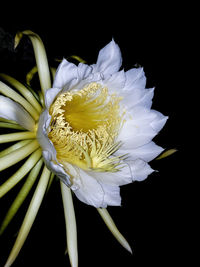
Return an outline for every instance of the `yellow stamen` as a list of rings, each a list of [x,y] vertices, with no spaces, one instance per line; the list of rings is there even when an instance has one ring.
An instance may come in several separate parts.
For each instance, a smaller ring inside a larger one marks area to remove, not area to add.
[[[109,171],[113,172],[118,170],[117,166],[120,164],[121,158],[119,157],[113,157],[112,154],[119,148],[120,144],[115,141],[116,137],[123,122],[123,115],[120,111],[119,101],[122,99],[114,94],[110,95],[109,96],[108,89],[95,82],[86,85],[82,90],[74,90],[66,92],[57,97],[56,101],[51,105],[50,112],[52,118],[50,126],[50,130],[48,136],[56,148],[58,161],[65,166],[65,162],[66,162],[76,165],[81,168],[86,170],[105,171]]]

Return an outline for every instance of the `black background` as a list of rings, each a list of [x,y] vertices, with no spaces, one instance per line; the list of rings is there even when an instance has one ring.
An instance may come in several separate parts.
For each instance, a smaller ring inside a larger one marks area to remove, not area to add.
[[[165,148],[177,148],[178,152],[170,157],[159,161],[152,161],[151,166],[158,171],[149,176],[147,180],[121,187],[122,207],[109,207],[108,209],[120,231],[127,239],[133,251],[132,256],[121,247],[109,232],[95,209],[80,202],[74,197],[74,202],[77,221],[79,260],[79,266],[128,266],[167,266],[177,265],[187,260],[191,244],[187,241],[190,236],[189,226],[186,222],[189,215],[188,197],[191,192],[187,183],[185,159],[185,142],[188,122],[186,104],[188,88],[186,84],[188,63],[188,39],[191,39],[191,27],[188,23],[188,18],[191,12],[186,6],[168,4],[156,5],[117,3],[111,5],[100,3],[92,4],[88,6],[76,4],[72,7],[55,4],[50,10],[45,6],[41,12],[40,6],[35,7],[34,14],[29,14],[33,7],[26,8],[20,13],[10,14],[1,24],[0,71],[8,73],[21,80],[25,77],[25,73],[34,65],[34,57],[30,41],[24,38],[16,51],[13,50],[12,41],[16,31],[29,29],[39,34],[45,44],[50,64],[56,58],[67,57],[74,54],[79,56],[86,60],[89,65],[95,63],[99,50],[113,38],[121,48],[123,60],[123,69],[128,70],[136,64],[143,66],[147,77],[147,87],[156,87],[153,108],[170,117],[167,124],[154,141]],[[50,191],[45,197],[35,222],[23,248],[13,266],[69,266],[68,257],[64,255],[66,245],[64,219],[59,184],[55,181]],[[23,206],[12,224],[1,238],[0,266],[2,266],[11,248],[28,204],[28,200]],[[0,201],[0,219],[4,216],[6,210],[21,185],[18,186]]]

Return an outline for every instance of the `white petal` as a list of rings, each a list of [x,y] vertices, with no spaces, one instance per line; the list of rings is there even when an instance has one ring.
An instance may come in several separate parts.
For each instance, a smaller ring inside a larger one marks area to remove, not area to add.
[[[47,109],[46,108],[40,116],[39,122],[38,125],[37,138],[40,145],[43,151],[48,151],[52,154],[51,156],[53,160],[56,160],[56,151],[53,145],[53,144],[48,137],[48,130],[51,119],[51,117],[49,114]]]
[[[86,64],[80,63],[79,64],[77,70],[77,75],[79,80],[81,81],[82,79],[86,79],[92,72],[92,67]]]
[[[77,189],[74,192],[76,195],[78,199],[87,204],[91,205],[95,207],[107,207],[107,205],[120,205],[121,201],[121,199],[118,186],[110,185],[105,185],[105,184],[98,181],[93,177],[91,176],[91,172],[89,173],[80,169],[79,168],[79,173],[80,174],[75,177],[74,176],[73,182]],[[73,186],[72,189],[73,190]]]
[[[119,47],[113,40],[102,49],[100,51],[98,56],[96,65],[93,66],[94,68],[93,72],[102,72],[105,76],[105,77],[116,72],[120,69],[122,62],[121,52]]]
[[[115,186],[101,183],[101,184],[103,188],[104,194],[103,203],[102,207],[107,207],[107,205],[114,206],[121,206],[121,201],[120,190],[119,186]]]
[[[108,87],[109,91],[110,94],[114,93],[118,93],[121,97],[122,95],[122,88],[125,86],[126,78],[124,70],[117,72],[110,76],[106,79],[102,81],[103,84]]]
[[[55,77],[53,84],[53,87],[63,89],[63,87],[67,84],[72,80],[77,78],[77,66],[74,64],[69,62],[65,59],[63,59],[63,60],[59,66],[56,72]]]
[[[122,103],[128,110],[132,112],[132,109],[138,106],[143,106],[147,108],[151,108],[152,103],[152,99],[154,95],[154,88],[146,89],[142,89],[136,88],[132,91],[122,91],[121,96],[123,97],[122,102]]]
[[[71,184],[69,175],[66,173],[63,167],[57,160],[56,155],[57,153],[55,149],[53,144],[48,137],[48,130],[51,118],[49,114],[47,108],[40,116],[39,124],[38,125],[37,138],[43,152],[43,156],[45,163],[49,170],[50,170],[58,176],[66,185],[70,186]]]
[[[89,205],[91,205],[97,207],[101,207],[103,203],[103,199],[104,193],[102,187],[92,176],[88,175],[88,173],[80,169],[80,174],[78,178],[78,176],[74,177],[73,182],[77,189],[73,191],[79,200]]]
[[[128,115],[126,121],[123,126],[117,138],[117,141],[122,141],[123,145],[122,145],[121,149],[125,150],[128,149],[133,149],[141,146],[150,142],[155,136],[158,132],[157,130],[164,126],[164,122],[165,123],[167,118],[160,113],[153,110],[150,110],[146,108],[142,107],[138,107],[134,108],[132,112],[132,118],[128,118]]]
[[[19,104],[13,101],[9,98],[8,97],[0,96],[0,117],[6,119],[15,121],[20,125],[26,129],[28,130],[33,131],[35,126],[35,122],[33,119],[25,109]]]
[[[71,186],[70,176],[66,173],[62,165],[58,163],[54,162],[52,155],[54,154],[48,151],[43,151],[43,157],[46,165],[48,169],[54,173],[65,185],[70,186]]]
[[[48,110],[49,109],[52,103],[57,95],[61,90],[60,88],[51,88],[47,90],[46,89],[45,96],[45,106]]]
[[[140,89],[144,89],[146,85],[146,79],[145,74],[143,70],[143,68],[134,68],[129,70],[125,73],[126,75],[126,82],[124,90],[131,91],[136,88]]]
[[[126,149],[121,149],[121,148],[115,153],[117,156],[127,154],[128,152],[128,159],[132,160],[141,159],[147,162],[151,161],[152,160],[158,156],[164,149],[161,147],[157,145],[153,142],[151,142],[149,143],[144,145],[137,148],[133,149],[129,147],[125,150]]]
[[[140,159],[138,159],[134,161],[126,161],[132,173],[133,182],[134,181],[142,181],[148,177],[154,170],[151,168],[149,164],[144,161]]]
[[[151,123],[151,126],[154,130],[158,132],[162,129],[166,122],[168,118],[168,116],[165,116],[161,113],[155,110],[152,110],[153,114],[154,112],[155,118]]]
[[[119,171],[111,173],[112,172],[91,172],[91,176],[92,176],[98,181],[104,184],[113,185],[121,186],[122,185],[128,184],[132,182],[132,179],[129,167],[126,165],[124,165]]]

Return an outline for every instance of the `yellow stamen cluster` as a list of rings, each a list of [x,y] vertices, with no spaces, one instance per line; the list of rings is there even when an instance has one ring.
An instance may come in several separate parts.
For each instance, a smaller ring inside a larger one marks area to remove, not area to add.
[[[50,110],[50,114],[52,117],[48,136],[53,143],[57,152],[57,158],[65,167],[65,161],[86,170],[105,171],[109,171],[113,172],[118,170],[117,166],[118,166],[121,160],[121,157],[113,157],[112,154],[119,148],[120,144],[115,142],[115,140],[123,121],[123,114],[120,113],[119,101],[122,99],[114,94],[110,95],[109,96],[107,87],[103,87],[99,84],[94,82],[89,84],[82,89],[69,91],[59,95],[55,101],[51,106]]]

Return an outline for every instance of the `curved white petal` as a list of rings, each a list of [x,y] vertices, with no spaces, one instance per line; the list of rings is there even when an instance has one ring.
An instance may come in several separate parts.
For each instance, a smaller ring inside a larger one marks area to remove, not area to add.
[[[79,170],[79,175],[78,173],[76,177],[74,177],[73,182],[77,189],[74,192],[78,199],[87,204],[91,205],[95,207],[107,207],[107,205],[119,206],[121,203],[120,191],[118,186],[106,184],[102,183],[97,180],[89,173],[80,169]]]
[[[0,96],[0,117],[6,119],[15,121],[20,125],[26,129],[30,131],[33,131],[35,127],[35,122],[34,120],[24,108],[19,104],[13,101],[9,98],[8,97]]]
[[[111,173],[109,172],[91,172],[91,176],[92,176],[98,181],[104,184],[113,185],[113,186],[115,185],[119,186],[131,183],[132,181],[131,173],[129,167],[126,165],[124,165],[119,171]],[[121,153],[120,155],[122,155]]]
[[[160,130],[164,125],[167,119],[167,117],[166,117],[160,113],[153,110],[146,109],[145,107],[139,107],[141,106],[134,108],[132,114],[132,118],[128,118],[128,115],[126,121],[123,126],[117,138],[117,141],[122,141],[122,145],[121,149],[133,149],[141,146],[150,142],[153,138],[158,133],[158,129]]]
[[[166,122],[168,118],[168,116],[165,116],[161,113],[155,110],[150,111],[153,112],[155,116],[155,119],[151,122],[151,126],[154,130],[158,132],[162,129]]]
[[[51,117],[49,114],[47,109],[46,108],[40,116],[39,123],[38,122],[37,138],[39,143],[43,151],[48,151],[53,155],[51,156],[53,160],[56,160],[56,151],[53,145],[53,144],[48,137],[48,130],[51,119]]]
[[[126,83],[124,89],[124,90],[129,91],[131,91],[136,88],[140,89],[144,89],[146,85],[146,79],[145,74],[143,70],[143,68],[134,68],[129,70],[125,73],[126,77]]]
[[[115,153],[117,157],[118,156],[123,155],[128,153],[128,159],[132,160],[141,159],[147,162],[151,161],[152,160],[158,156],[164,149],[161,147],[157,145],[152,141],[147,144],[141,146],[134,149],[133,149],[130,147],[126,148],[128,149],[123,149],[119,148],[119,150]]]
[[[52,155],[54,154],[50,152],[46,150],[47,151],[43,151],[43,157],[46,165],[48,169],[54,173],[66,186],[71,186],[70,176],[66,173],[62,165],[57,162],[54,161]]]
[[[119,46],[112,40],[111,42],[107,44],[104,48],[100,50],[97,60],[97,62],[94,66],[93,64],[93,72],[99,72],[103,73],[105,77],[116,72],[120,69],[122,62],[121,52]]]
[[[46,109],[41,115],[40,118],[38,126],[37,137],[39,143],[41,147],[43,152],[43,156],[45,163],[49,170],[50,170],[54,173],[67,185],[71,185],[70,178],[68,174],[65,171],[63,167],[57,160],[56,155],[57,153],[55,149],[53,144],[48,137],[48,128],[50,123],[51,117]]]
[[[58,88],[63,89],[64,86],[72,80],[77,78],[77,66],[74,64],[69,62],[65,59],[63,59],[58,68],[56,72],[55,77],[53,84],[53,88]]]
[[[117,93],[121,96],[123,96],[122,93],[123,93],[122,90],[125,85],[126,79],[125,73],[124,70],[117,72],[110,76],[106,79],[101,82],[109,89],[109,93],[111,94],[113,93]]]
[[[79,63],[77,69],[77,75],[79,80],[81,81],[82,79],[86,79],[92,72],[92,67],[88,65],[83,63]]]
[[[136,159],[138,160],[131,161],[127,161],[125,162],[129,167],[132,174],[132,177],[133,181],[142,181],[148,177],[154,170],[152,169],[148,163],[140,159]]]
[[[46,89],[45,96],[45,106],[48,110],[49,109],[52,103],[57,95],[62,89],[58,88],[51,88],[47,90]]]

